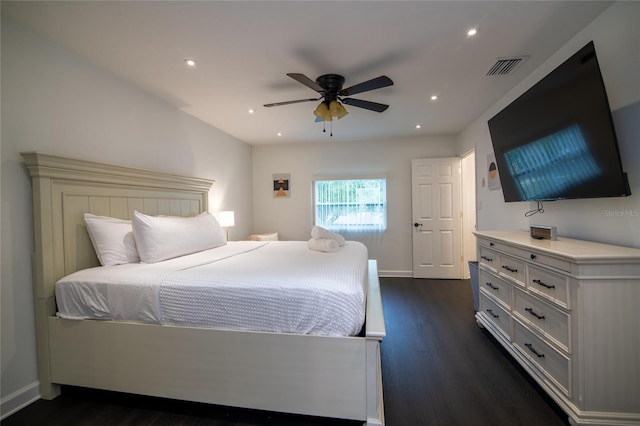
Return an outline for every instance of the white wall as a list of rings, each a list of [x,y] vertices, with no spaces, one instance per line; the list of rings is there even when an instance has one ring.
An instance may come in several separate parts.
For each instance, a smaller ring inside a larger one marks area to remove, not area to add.
[[[333,142],[328,138],[327,143],[257,146],[253,147],[254,215],[254,228],[255,232],[277,231],[282,239],[293,240],[309,240],[313,219],[312,182],[314,176],[327,176],[385,174],[387,178],[388,228],[381,238],[360,238],[353,236],[367,245],[370,258],[377,259],[381,274],[406,275],[411,276],[412,264],[411,161],[415,158],[458,156],[458,152],[453,138],[441,137],[373,142],[369,141],[345,143],[336,135]],[[291,198],[272,198],[272,177],[273,173],[291,173],[290,191]]]
[[[528,229],[529,224],[539,224],[557,226],[558,235],[640,248],[640,129],[640,28],[640,2],[617,2],[578,34],[538,69],[464,131],[458,138],[462,152],[476,146],[478,195],[478,229]],[[486,156],[492,149],[487,123],[490,118],[591,40],[594,42],[609,99],[621,153],[623,168],[628,174],[632,193],[632,197],[579,200],[566,200],[544,203],[545,213],[525,218],[524,213],[534,207],[534,203],[504,203],[501,190],[490,191],[486,186],[482,187],[482,179],[486,179]]]
[[[2,18],[1,109],[2,114],[1,247],[2,262],[1,301],[1,409],[3,414],[37,394],[37,376],[31,276],[31,254],[33,250],[31,191],[28,174],[21,162],[20,151],[35,151],[211,179],[215,180],[210,196],[210,211],[236,210],[236,226],[230,229],[230,238],[250,233],[252,217],[251,147],[139,90],[59,47]]]

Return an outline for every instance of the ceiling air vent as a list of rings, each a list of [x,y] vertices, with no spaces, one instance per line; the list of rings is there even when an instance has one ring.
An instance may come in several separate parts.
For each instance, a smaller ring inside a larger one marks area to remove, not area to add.
[[[519,56],[517,57],[508,57],[498,58],[496,62],[489,70],[486,74],[488,76],[505,75],[509,74],[517,69],[521,63],[525,61],[529,56]]]

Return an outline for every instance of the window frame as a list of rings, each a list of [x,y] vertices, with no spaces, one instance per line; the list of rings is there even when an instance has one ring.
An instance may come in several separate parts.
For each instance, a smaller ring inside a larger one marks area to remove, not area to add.
[[[314,176],[311,183],[312,189],[312,220],[314,225],[321,226],[334,232],[353,233],[365,232],[372,233],[381,233],[386,231],[388,224],[388,219],[387,176],[383,174],[374,174],[372,175],[342,175],[320,176]],[[368,180],[384,180],[384,201],[382,206],[383,212],[383,225],[371,224],[360,226],[331,226],[324,224],[319,224],[317,214],[317,203],[316,184],[320,181],[365,181]]]

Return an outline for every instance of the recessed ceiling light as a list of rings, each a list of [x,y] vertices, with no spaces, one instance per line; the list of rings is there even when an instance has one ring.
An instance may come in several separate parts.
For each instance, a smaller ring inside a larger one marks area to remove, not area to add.
[[[438,96],[437,95],[433,95],[429,98],[433,101],[434,101],[438,99]]]
[[[196,63],[193,59],[185,59],[184,62],[190,67],[195,67]]]
[[[478,31],[477,28],[472,28],[467,31],[467,36],[471,37],[476,35]]]
[[[249,110],[248,108],[248,113],[251,114],[252,114],[256,111],[254,109],[250,108]]]
[[[415,127],[416,129],[420,129],[422,127],[421,124],[417,124]]]
[[[282,134],[283,133],[279,132],[277,134],[278,137],[282,136]]]

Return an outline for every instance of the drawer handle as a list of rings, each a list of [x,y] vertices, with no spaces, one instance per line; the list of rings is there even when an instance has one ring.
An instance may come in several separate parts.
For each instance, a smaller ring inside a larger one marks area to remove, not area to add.
[[[481,256],[481,259],[485,260],[489,262],[492,262],[493,260],[494,259],[485,256]]]
[[[495,243],[491,242],[490,241],[489,246],[493,247],[495,245],[493,244]]]
[[[498,290],[500,288],[496,286],[495,286],[490,282],[486,282],[486,285],[490,287],[490,288],[494,290]]]
[[[538,319],[545,319],[545,317],[544,315],[540,315],[534,311],[533,310],[532,308],[525,308],[525,312],[526,311],[530,314]]]
[[[545,283],[538,279],[533,279],[532,281],[535,283],[548,289],[555,289],[555,285],[550,285]]]
[[[531,254],[530,256],[531,260],[535,260],[536,259],[536,255],[535,254]]]
[[[506,265],[503,265],[502,268],[508,271],[513,273],[517,273],[518,271],[519,270],[510,267]]]
[[[486,309],[487,312],[494,318],[499,318],[499,315],[494,314],[492,310],[493,309]]]
[[[543,353],[539,353],[533,346],[531,343],[525,343],[525,346],[533,353],[538,357],[540,358],[544,358],[545,356]]]

